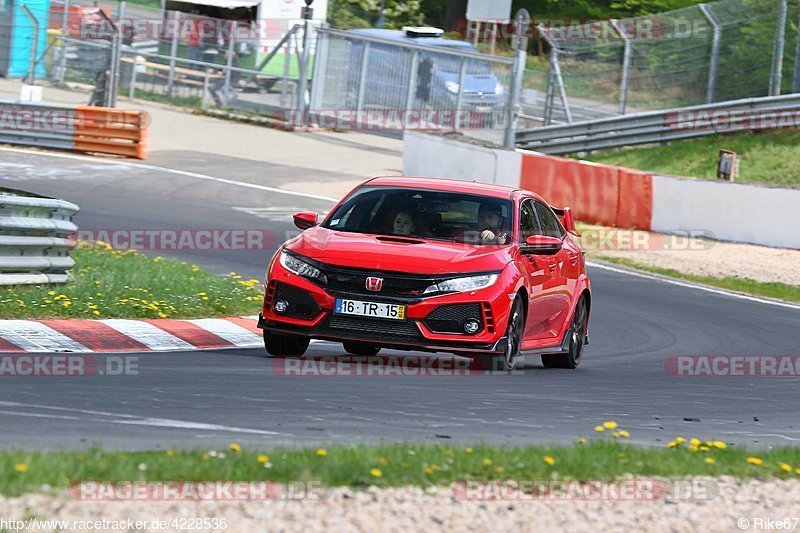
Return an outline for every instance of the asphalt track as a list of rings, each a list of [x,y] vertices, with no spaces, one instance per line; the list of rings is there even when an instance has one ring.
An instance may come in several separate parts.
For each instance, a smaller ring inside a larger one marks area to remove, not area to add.
[[[261,349],[186,353],[138,354],[139,375],[68,378],[1,378],[0,388],[0,447],[51,449],[93,446],[124,449],[222,446],[234,440],[253,447],[300,446],[337,442],[394,442],[399,441],[525,443],[572,442],[580,436],[593,436],[596,423],[613,419],[630,430],[634,442],[650,445],[662,444],[677,436],[711,436],[754,448],[800,442],[797,378],[695,378],[671,376],[663,366],[671,355],[798,355],[800,309],[749,300],[595,266],[590,268],[594,289],[594,305],[590,323],[591,343],[579,370],[545,370],[533,359],[523,372],[513,374],[410,377],[286,377]],[[149,164],[243,182],[239,185],[140,166],[0,150],[0,186],[17,187],[70,200],[82,206],[77,222],[83,228],[193,229],[216,228],[264,228],[281,236],[292,230],[289,217],[279,222],[279,214],[296,208],[327,210],[331,202],[264,189],[294,179],[337,179],[324,171],[309,177],[307,170],[185,152],[156,154]],[[218,271],[261,277],[272,250],[244,252],[158,252],[201,264]],[[315,355],[343,355],[340,345],[316,342],[308,353]]]

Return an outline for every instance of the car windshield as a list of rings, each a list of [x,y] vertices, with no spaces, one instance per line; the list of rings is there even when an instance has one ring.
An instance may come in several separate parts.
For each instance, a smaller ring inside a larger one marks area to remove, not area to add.
[[[480,237],[487,230],[497,235],[510,234],[512,214],[512,203],[508,200],[478,195],[419,189],[382,187],[367,187],[359,189],[329,216],[323,227],[337,231],[363,233],[409,238],[418,238],[478,244],[496,244]],[[511,239],[501,239],[507,243]]]

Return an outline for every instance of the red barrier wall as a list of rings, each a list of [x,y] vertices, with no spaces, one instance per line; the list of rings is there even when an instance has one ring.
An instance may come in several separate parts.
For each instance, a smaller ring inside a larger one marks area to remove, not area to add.
[[[571,206],[576,218],[582,221],[620,227],[633,227],[649,230],[651,226],[653,197],[651,175],[635,170],[591,163],[540,154],[523,152],[522,157],[521,187],[536,192],[557,207]]]

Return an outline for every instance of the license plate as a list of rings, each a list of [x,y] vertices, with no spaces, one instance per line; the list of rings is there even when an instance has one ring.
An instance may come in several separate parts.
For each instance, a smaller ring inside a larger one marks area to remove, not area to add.
[[[337,314],[342,314],[362,316],[376,318],[403,320],[405,319],[406,306],[393,304],[369,302],[341,299],[336,299],[334,312]]]

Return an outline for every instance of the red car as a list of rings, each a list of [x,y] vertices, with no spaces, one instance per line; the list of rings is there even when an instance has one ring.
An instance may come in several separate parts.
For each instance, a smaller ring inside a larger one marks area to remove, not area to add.
[[[553,208],[531,191],[480,183],[428,178],[386,177],[368,180],[353,190],[319,224],[317,213],[295,213],[293,222],[304,232],[282,245],[268,266],[263,311],[259,318],[267,351],[274,356],[299,356],[305,353],[312,338],[342,342],[347,353],[373,356],[382,348],[449,353],[480,359],[484,368],[512,370],[521,356],[541,355],[545,367],[577,368],[588,340],[587,327],[592,297],[583,253],[573,242],[569,233],[577,235],[569,208]]]

